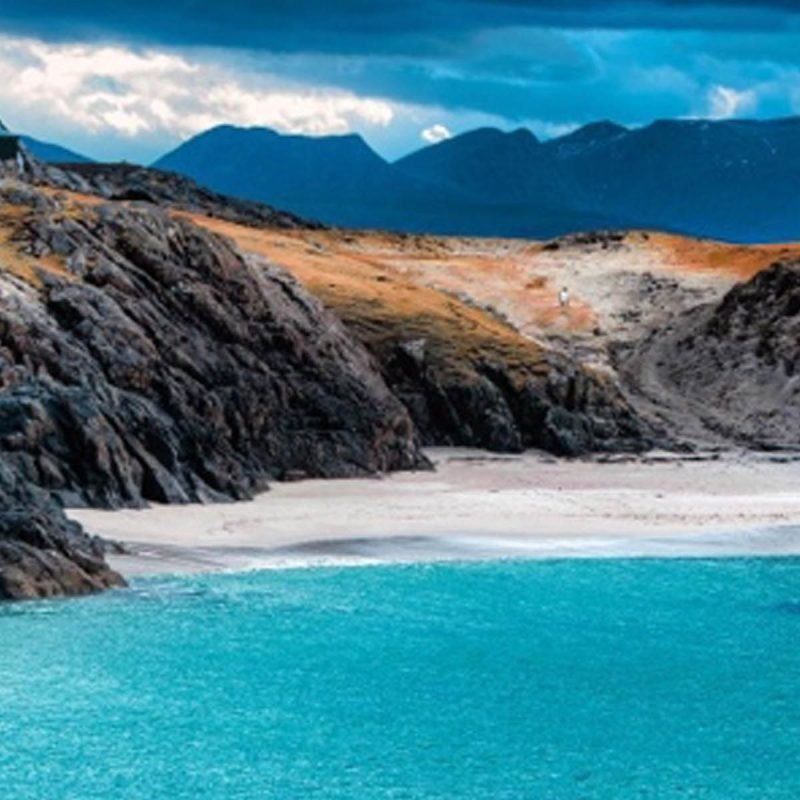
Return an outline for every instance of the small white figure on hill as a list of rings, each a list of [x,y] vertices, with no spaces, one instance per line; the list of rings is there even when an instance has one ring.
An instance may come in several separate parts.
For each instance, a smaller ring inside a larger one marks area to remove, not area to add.
[[[564,308],[568,307],[569,303],[569,291],[567,287],[563,287],[560,291],[558,297],[560,307]]]

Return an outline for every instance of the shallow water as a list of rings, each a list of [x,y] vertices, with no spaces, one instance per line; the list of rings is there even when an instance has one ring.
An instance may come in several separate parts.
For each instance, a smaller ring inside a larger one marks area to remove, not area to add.
[[[800,559],[562,560],[307,569],[141,581],[131,590],[83,600],[11,605],[0,608],[0,787],[13,800],[125,800],[359,798],[552,798],[556,799],[711,798],[722,800],[800,798]]]

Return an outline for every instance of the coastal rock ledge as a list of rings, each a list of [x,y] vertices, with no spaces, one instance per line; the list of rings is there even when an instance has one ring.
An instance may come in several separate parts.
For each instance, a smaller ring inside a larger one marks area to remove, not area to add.
[[[84,533],[77,524],[68,520],[59,506],[45,493],[20,480],[6,464],[0,462],[0,599],[18,599],[86,594],[123,585],[124,580],[105,563],[102,543]]]
[[[65,518],[60,505],[137,506],[149,501],[174,503],[246,499],[275,479],[300,476],[345,477],[426,466],[409,413],[387,388],[370,354],[322,305],[285,273],[237,252],[229,243],[155,207],[115,205],[77,206],[21,184],[10,184],[0,192],[0,599],[85,593],[123,582],[103,561],[102,547]]]

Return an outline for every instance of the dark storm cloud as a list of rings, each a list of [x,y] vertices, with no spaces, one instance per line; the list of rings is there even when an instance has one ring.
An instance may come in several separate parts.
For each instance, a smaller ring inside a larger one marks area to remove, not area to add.
[[[376,0],[231,0],[221,3],[181,0],[158,2],[123,0],[4,0],[0,6],[0,26],[7,33],[25,34],[52,40],[113,38],[179,46],[196,45],[230,48],[264,49],[279,52],[320,52],[350,54],[424,54],[445,53],[480,31],[502,27],[531,26],[567,28],[740,30],[796,28],[800,16],[796,3],[788,0],[717,0],[705,4],[687,0],[653,0],[649,3],[540,0],[419,0],[412,2]]]
[[[391,105],[395,117],[385,125],[370,125],[355,114],[347,123],[369,134],[372,142],[397,154],[417,146],[422,129],[436,123],[458,132],[479,124],[528,125],[545,135],[599,118],[610,118],[634,126],[661,117],[704,116],[778,116],[800,112],[800,0],[648,0],[360,0],[231,0],[213,3],[199,0],[0,0],[0,70],[6,65],[6,87],[0,86],[0,112],[43,137],[57,139],[69,129],[73,146],[94,153],[95,143],[112,143],[119,157],[140,144],[155,156],[188,132],[174,121],[193,116],[183,107],[188,103],[200,125],[220,115],[237,124],[278,124],[264,110],[260,93],[282,87],[294,95],[289,112],[297,114],[297,92],[341,92]],[[110,42],[133,58],[176,57],[216,82],[217,94],[185,70],[151,77],[161,90],[139,133],[121,134],[118,126],[131,124],[130,108],[146,105],[150,91],[135,87],[102,57],[66,96],[55,61],[69,49],[71,60],[87,58]],[[50,100],[33,103],[27,89],[7,76],[26,77],[26,85],[43,69],[39,88]],[[229,83],[238,91],[258,93],[231,106]]]

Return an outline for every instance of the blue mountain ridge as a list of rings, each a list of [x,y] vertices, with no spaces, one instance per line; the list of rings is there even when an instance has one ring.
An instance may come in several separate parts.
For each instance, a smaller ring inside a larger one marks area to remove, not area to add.
[[[380,156],[359,135],[325,136],[284,135],[266,128],[241,128],[226,124],[201,133],[158,160],[153,166],[185,175],[221,193],[256,200],[334,225],[421,233],[548,238],[571,232],[599,228],[650,228],[740,242],[800,240],[800,117],[761,121],[662,120],[633,130],[609,121],[594,122],[563,136],[542,143],[527,129],[505,132],[491,128],[478,129],[423,148],[391,164]]]
[[[92,163],[92,159],[54,143],[44,142],[29,136],[21,136],[20,139],[22,143],[30,153],[41,161],[52,164],[65,163]]]

